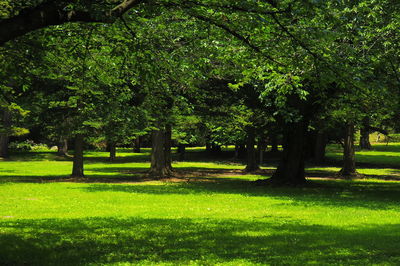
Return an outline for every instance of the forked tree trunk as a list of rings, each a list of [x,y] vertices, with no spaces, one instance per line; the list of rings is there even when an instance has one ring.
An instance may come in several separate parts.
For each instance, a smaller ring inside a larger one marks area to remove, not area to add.
[[[370,131],[369,126],[370,128],[370,122],[368,117],[365,117],[362,122],[362,125],[360,131],[360,148],[366,150],[370,150],[371,148],[371,144],[369,138]]]
[[[8,109],[3,109],[2,122],[2,131],[4,131],[0,133],[0,157],[5,158],[9,157],[9,148],[8,150],[9,142],[9,137],[12,123],[11,118],[11,113]]]
[[[57,155],[62,156],[67,156],[68,154],[68,140],[65,138],[61,138],[61,139],[58,144],[57,147],[58,151],[57,149]]]
[[[325,154],[327,141],[326,139],[326,135],[324,131],[318,131],[317,133],[315,146],[314,157],[314,161],[317,163],[323,163],[325,160]]]
[[[140,153],[141,151],[141,137],[139,136],[138,135],[134,141],[134,145],[133,152],[136,153]]]
[[[345,131],[344,144],[343,163],[343,167],[340,172],[340,176],[341,175],[345,177],[349,177],[353,176],[357,174],[356,170],[355,161],[355,157],[354,136],[354,123],[350,122],[346,124]]]
[[[75,136],[74,149],[73,168],[71,176],[75,178],[80,178],[84,177],[84,172],[83,149],[84,139],[82,134],[78,134]]]
[[[245,170],[247,172],[255,171],[259,169],[259,166],[257,162],[255,146],[255,128],[251,126],[249,127],[247,127],[247,153],[247,164]]]
[[[171,176],[172,172],[170,152],[172,152],[170,148],[166,150],[167,145],[166,137],[171,135],[165,132],[167,131],[161,128],[160,129],[152,131],[152,142],[151,163],[151,167],[149,173],[149,175],[155,178],[163,178]]]
[[[300,122],[293,124],[288,127],[284,133],[283,148],[283,154],[280,162],[277,169],[271,178],[272,182],[278,184],[295,185],[302,184],[306,182],[305,176],[304,161],[304,148],[306,129],[307,128],[304,121],[300,121]]]
[[[109,148],[109,161],[111,161],[112,162],[116,160],[116,144],[113,142],[109,142],[108,146]]]

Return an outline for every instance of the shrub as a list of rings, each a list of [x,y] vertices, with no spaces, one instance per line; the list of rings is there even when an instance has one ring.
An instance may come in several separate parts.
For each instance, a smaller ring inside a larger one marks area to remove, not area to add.
[[[25,141],[17,142],[12,142],[9,144],[9,148],[12,150],[19,151],[46,151],[49,149],[47,145],[45,144],[40,143],[38,144],[35,143],[31,140],[23,140]]]

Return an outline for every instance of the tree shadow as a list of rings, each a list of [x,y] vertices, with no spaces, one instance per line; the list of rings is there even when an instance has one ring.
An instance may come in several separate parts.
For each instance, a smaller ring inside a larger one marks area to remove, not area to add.
[[[182,182],[173,182],[169,183],[149,184],[144,183],[140,185],[130,184],[93,184],[87,187],[77,189],[83,190],[89,192],[120,192],[142,194],[167,195],[174,194],[184,195],[193,194],[234,194],[243,195],[251,197],[266,197],[279,199],[285,202],[277,204],[298,206],[299,205],[309,207],[320,206],[340,208],[346,207],[353,208],[363,208],[371,210],[378,210],[397,209],[400,201],[400,184],[381,184],[359,181],[355,182],[347,181],[310,181],[309,187],[279,187],[257,186],[253,182],[232,178],[212,178],[202,179],[201,177],[197,179],[182,180]]]
[[[159,219],[127,218],[123,219],[94,217],[81,219],[53,219],[6,221],[0,222],[0,228],[4,231],[0,235],[0,262],[4,265],[74,265],[131,263],[154,264],[167,263],[177,265],[194,263],[203,264],[229,263],[234,264],[303,264],[312,263],[321,265],[330,264],[357,264],[361,265],[380,264],[400,264],[400,247],[400,224],[374,225],[361,225],[356,228],[345,229],[329,226],[304,224],[300,221],[267,218],[252,221],[204,219]]]

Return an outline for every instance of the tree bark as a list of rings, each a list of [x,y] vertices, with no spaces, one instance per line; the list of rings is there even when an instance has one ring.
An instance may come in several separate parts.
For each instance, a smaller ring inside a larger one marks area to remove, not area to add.
[[[255,146],[254,148],[255,142],[255,128],[251,126],[249,127],[247,127],[247,153],[247,165],[245,169],[246,173],[247,172],[255,171],[259,169],[259,166],[257,162],[256,153]]]
[[[323,131],[318,131],[317,133],[315,147],[314,155],[314,159],[315,163],[323,163],[325,160],[325,154],[327,141],[326,138],[326,133]]]
[[[115,142],[109,142],[108,146],[109,148],[109,161],[112,162],[116,160],[116,146]]]
[[[346,124],[345,130],[344,145],[343,162],[343,166],[339,174],[345,177],[350,177],[356,175],[357,175],[355,163],[355,157],[354,136],[354,131],[355,131],[353,122],[350,122]]]
[[[163,178],[171,176],[172,172],[172,168],[170,162],[171,161],[170,154],[170,148],[166,150],[168,145],[166,139],[166,137],[169,135],[164,128],[160,128],[157,130],[153,130],[152,135],[152,144],[151,163],[151,167],[149,173],[149,175],[155,178]]]
[[[302,184],[306,182],[305,176],[304,161],[304,150],[305,136],[307,127],[305,121],[299,121],[301,122],[290,124],[286,129],[284,133],[283,150],[283,154],[280,162],[277,169],[271,178],[272,182],[277,184],[296,185]]]
[[[8,158],[9,156],[9,148],[8,150],[9,142],[9,137],[11,129],[12,123],[11,117],[11,113],[8,109],[4,108],[3,110],[2,121],[2,131],[0,135],[0,157],[4,158]]]
[[[3,46],[7,42],[35,30],[53,25],[58,25],[70,22],[100,22],[104,23],[113,22],[119,17],[132,8],[146,0],[126,0],[112,9],[107,11],[102,14],[95,12],[75,10],[70,10],[68,7],[68,1],[53,0],[54,1],[46,1],[33,7],[23,9],[18,15],[7,19],[0,20],[0,46]]]
[[[138,135],[134,141],[134,145],[133,152],[136,153],[140,153],[141,151],[141,137],[139,136]]]
[[[369,139],[370,129],[370,122],[368,117],[364,117],[360,131],[360,148],[366,150],[370,150],[371,148],[371,144]]]
[[[84,160],[83,154],[83,150],[84,138],[82,134],[77,134],[75,137],[74,150],[73,167],[72,174],[71,176],[75,178],[80,178],[84,177],[84,163],[83,158]]]
[[[57,146],[57,155],[62,156],[67,156],[68,154],[68,140],[65,138],[61,138]]]

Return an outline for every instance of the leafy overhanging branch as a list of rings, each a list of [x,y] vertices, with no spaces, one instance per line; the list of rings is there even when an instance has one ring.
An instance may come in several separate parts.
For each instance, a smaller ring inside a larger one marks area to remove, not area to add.
[[[7,19],[0,20],[0,46],[4,45],[6,42],[38,29],[53,25],[58,25],[70,22],[97,22],[108,23],[113,22],[135,6],[147,1],[145,0],[125,0],[118,5],[100,15],[90,11],[74,10],[69,10],[67,1],[54,0],[52,1],[46,1],[34,7],[24,9],[17,15]]]

